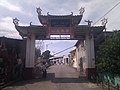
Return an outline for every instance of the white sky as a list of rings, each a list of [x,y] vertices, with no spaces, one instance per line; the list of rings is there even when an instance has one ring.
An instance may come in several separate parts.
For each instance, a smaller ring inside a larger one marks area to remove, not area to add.
[[[37,25],[41,24],[40,23],[38,19],[36,11],[36,7],[40,7],[42,10],[42,14],[47,14],[47,12],[51,12],[49,13],[53,15],[55,14],[60,15],[70,14],[72,11],[74,15],[75,15],[79,14],[79,10],[81,7],[85,7],[85,11],[81,24],[86,24],[84,21],[89,19],[93,21],[93,23],[95,22],[108,11],[115,5],[119,2],[120,2],[120,0],[0,0],[0,37],[3,36],[9,37],[12,38],[20,38],[20,37],[14,26],[12,19],[16,17],[20,20],[20,25],[29,25],[29,24],[32,20],[32,24]],[[119,30],[120,28],[120,4],[115,8],[110,12],[110,13],[105,16],[105,18],[108,18],[107,29],[108,30]],[[48,47],[48,49],[52,49],[52,52],[56,52],[66,48],[75,44],[76,41],[48,41],[44,44],[49,44]],[[101,25],[101,24],[100,20],[96,25]],[[49,43],[53,42],[50,45]]]

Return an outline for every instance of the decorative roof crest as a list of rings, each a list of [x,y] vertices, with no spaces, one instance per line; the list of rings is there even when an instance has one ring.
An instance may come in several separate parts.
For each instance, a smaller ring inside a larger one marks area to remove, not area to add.
[[[39,15],[43,14],[40,12],[42,11],[40,7],[36,8],[36,11],[38,14]]]
[[[47,14],[48,15],[50,15],[48,11]]]
[[[30,22],[30,27],[32,24],[32,22]]]
[[[90,27],[92,22],[93,23],[94,22],[90,20],[85,20],[85,22],[87,22]]]
[[[73,12],[71,12],[71,15],[73,15]]]
[[[16,18],[14,19],[13,20],[14,25],[18,26],[20,24],[18,22],[20,21]]]
[[[84,11],[85,13],[85,8],[83,7],[81,7],[79,11],[81,12],[78,14],[83,15]]]
[[[107,22],[108,24],[108,19],[104,18],[101,20],[103,26],[106,26]]]

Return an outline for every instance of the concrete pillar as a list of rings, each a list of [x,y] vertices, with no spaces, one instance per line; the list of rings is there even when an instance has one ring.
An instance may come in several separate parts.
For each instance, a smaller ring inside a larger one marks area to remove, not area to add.
[[[29,67],[33,68],[34,66],[35,54],[35,35],[33,33],[31,36],[31,42],[30,46],[31,44],[30,49],[30,60]]]
[[[29,67],[30,57],[30,45],[31,41],[30,38],[27,38],[26,43],[26,55],[25,66],[26,68]]]
[[[85,39],[86,45],[85,43],[86,51],[86,74],[89,80],[90,79],[95,78],[92,76],[95,76],[95,58],[94,45],[94,38],[92,33],[86,33],[86,38]]]
[[[30,38],[27,38],[27,42],[26,45],[27,43],[26,48],[26,58],[25,67],[28,68],[33,68],[34,67],[34,63],[35,51],[35,37],[33,33]]]
[[[76,57],[77,67],[77,71],[80,71],[79,62],[79,52],[78,48],[80,47],[76,47]]]
[[[35,36],[33,33],[31,36],[27,38],[26,45],[26,59],[25,64],[24,77],[25,79],[29,79],[33,78],[33,71],[34,65],[35,51]]]

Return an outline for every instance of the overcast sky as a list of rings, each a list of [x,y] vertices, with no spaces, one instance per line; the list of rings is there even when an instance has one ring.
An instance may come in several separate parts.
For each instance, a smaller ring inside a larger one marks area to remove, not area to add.
[[[20,20],[19,24],[22,25],[29,25],[29,24],[32,20],[32,24],[36,25],[40,25],[40,23],[38,19],[36,11],[36,7],[40,7],[42,10],[42,14],[46,15],[47,13],[48,12],[53,15],[66,15],[71,13],[72,11],[74,15],[75,15],[79,14],[79,10],[81,7],[85,7],[85,12],[81,22],[81,24],[87,24],[83,21],[88,19],[93,21],[93,23],[95,22],[108,11],[119,2],[120,2],[120,0],[0,0],[0,36],[4,36],[12,38],[20,38],[20,37],[14,26],[13,21],[12,19],[16,17],[17,18]],[[112,31],[113,30],[120,29],[120,5],[116,6],[111,12],[106,15],[105,18],[108,18],[107,29],[108,30]],[[46,43],[50,45],[48,45],[48,49],[51,49],[52,47],[52,52],[56,52],[60,50],[60,49],[64,49],[75,44],[77,42],[75,41],[50,41]],[[101,24],[100,20],[96,25],[101,25]]]

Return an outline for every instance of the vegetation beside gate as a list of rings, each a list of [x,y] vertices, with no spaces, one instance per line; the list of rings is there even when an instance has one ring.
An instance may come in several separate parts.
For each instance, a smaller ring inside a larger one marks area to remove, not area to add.
[[[119,85],[120,87],[120,31],[114,31],[112,35],[113,36],[111,36],[107,38],[106,38],[105,42],[102,43],[99,47],[99,49],[97,53],[97,58],[96,63],[97,71],[99,75],[100,79],[104,80],[102,81],[107,81],[107,82],[109,81],[112,85],[117,86]]]

